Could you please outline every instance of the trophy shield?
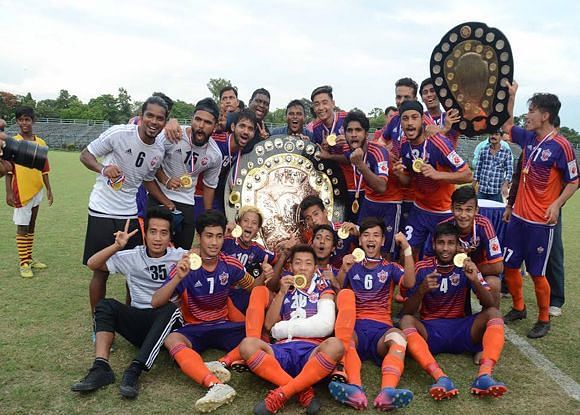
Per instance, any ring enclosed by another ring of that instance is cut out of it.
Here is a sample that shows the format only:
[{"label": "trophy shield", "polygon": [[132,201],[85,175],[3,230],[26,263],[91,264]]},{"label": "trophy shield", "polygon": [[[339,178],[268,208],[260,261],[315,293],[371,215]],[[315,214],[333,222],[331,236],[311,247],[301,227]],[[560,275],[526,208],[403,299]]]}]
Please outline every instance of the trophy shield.
[{"label": "trophy shield", "polygon": [[313,195],[319,196],[323,202],[329,218],[332,222],[343,221],[345,213],[346,188],[342,171],[335,162],[320,159],[318,145],[299,137],[289,136],[274,136],[256,144],[252,152],[242,155],[236,180],[232,187],[233,168],[228,174],[229,178],[224,194],[224,203],[226,215],[230,221],[235,219],[239,210],[245,205],[255,205],[262,213],[264,220],[257,241],[270,250],[274,250],[277,243],[293,236],[301,238],[304,228],[299,207],[300,203],[306,196]]},{"label": "trophy shield", "polygon": [[509,117],[507,110],[507,104],[509,97],[507,82],[513,82],[513,58],[510,45],[504,34],[496,28],[491,28],[480,22],[467,22],[459,25],[447,32],[433,51],[430,60],[430,70],[435,90],[445,110],[458,109],[462,119],[455,127],[460,133],[469,137],[497,131]]}]

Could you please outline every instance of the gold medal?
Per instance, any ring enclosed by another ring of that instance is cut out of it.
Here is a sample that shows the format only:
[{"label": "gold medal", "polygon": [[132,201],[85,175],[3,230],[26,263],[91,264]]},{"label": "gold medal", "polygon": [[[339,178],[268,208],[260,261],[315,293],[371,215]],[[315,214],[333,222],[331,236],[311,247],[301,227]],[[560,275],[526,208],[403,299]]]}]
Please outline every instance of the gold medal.
[{"label": "gold medal", "polygon": [[194,253],[189,254],[190,268],[192,270],[196,270],[200,269],[202,265],[202,261],[201,257],[198,254]]},{"label": "gold medal", "polygon": [[327,136],[326,140],[328,145],[330,146],[334,146],[336,145],[337,137],[335,134],[331,134]]},{"label": "gold medal", "polygon": [[242,226],[236,225],[232,231],[231,233],[232,237],[237,238],[238,238],[242,235],[243,231],[241,227]]},{"label": "gold medal", "polygon": [[123,175],[113,179],[109,179],[108,182],[112,189],[116,191],[120,190],[122,188],[125,178]]},{"label": "gold medal", "polygon": [[239,203],[241,199],[241,195],[240,192],[236,191],[232,191],[234,192],[231,192],[229,197],[229,201],[231,205],[235,205]]},{"label": "gold medal", "polygon": [[193,182],[192,178],[188,175],[184,175],[180,177],[180,182],[182,187],[185,188],[191,188],[193,184]]},{"label": "gold medal", "polygon": [[358,213],[359,209],[360,209],[360,205],[358,201],[358,199],[355,199],[352,204],[352,211],[354,214]]},{"label": "gold medal", "polygon": [[294,284],[293,282],[294,287],[299,289],[303,289],[305,288],[307,283],[307,278],[303,275],[299,274],[294,276]]},{"label": "gold medal", "polygon": [[364,251],[360,248],[355,248],[352,253],[353,256],[356,262],[358,263],[362,262],[365,258],[366,256]]},{"label": "gold medal", "polygon": [[412,166],[413,171],[417,172],[415,173],[420,173],[421,171],[421,169],[424,164],[424,160],[422,158],[418,158],[413,161]]},{"label": "gold medal", "polygon": [[349,232],[346,228],[342,227],[338,230],[338,237],[343,240],[348,238],[349,236]]},{"label": "gold medal", "polygon": [[463,267],[465,259],[469,258],[468,257],[468,255],[464,253],[459,253],[454,256],[453,261],[454,265],[461,268]]}]

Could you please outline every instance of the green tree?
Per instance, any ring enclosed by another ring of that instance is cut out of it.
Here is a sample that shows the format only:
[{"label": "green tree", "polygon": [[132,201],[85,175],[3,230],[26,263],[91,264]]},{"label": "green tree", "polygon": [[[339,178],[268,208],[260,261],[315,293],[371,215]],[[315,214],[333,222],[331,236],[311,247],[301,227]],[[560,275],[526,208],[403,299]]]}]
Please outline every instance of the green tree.
[{"label": "green tree", "polygon": [[264,121],[268,123],[279,124],[285,124],[286,122],[286,109],[284,108],[279,108],[277,109],[269,112],[266,116]]},{"label": "green tree", "polygon": [[179,119],[190,119],[192,116],[194,108],[194,104],[187,103],[181,100],[175,100],[171,113],[171,117]]},{"label": "green tree", "polygon": [[112,94],[105,94],[95,98],[91,99],[88,104],[88,108],[87,119],[107,120],[113,124],[123,123],[122,118],[119,113],[117,100]]},{"label": "green tree", "polygon": [[560,133],[570,141],[571,143],[580,144],[580,133],[571,128],[563,126],[560,130]]},{"label": "green tree", "polygon": [[17,96],[11,93],[3,91],[0,91],[0,117],[8,120],[14,118],[14,111],[18,104],[18,100]]},{"label": "green tree", "polygon": [[21,106],[27,106],[31,107],[35,109],[36,107],[36,102],[33,98],[30,92],[28,92],[27,95],[23,96],[17,96],[19,102],[18,105]]},{"label": "green tree", "polygon": [[118,89],[117,103],[118,111],[117,115],[119,122],[126,123],[130,118],[132,113],[131,98],[129,94],[125,88],[122,87]]},{"label": "green tree", "polygon": [[209,82],[207,83],[207,87],[210,92],[212,95],[213,99],[217,102],[219,102],[219,92],[223,87],[228,86],[232,86],[231,82],[232,81],[221,78],[210,78]]}]

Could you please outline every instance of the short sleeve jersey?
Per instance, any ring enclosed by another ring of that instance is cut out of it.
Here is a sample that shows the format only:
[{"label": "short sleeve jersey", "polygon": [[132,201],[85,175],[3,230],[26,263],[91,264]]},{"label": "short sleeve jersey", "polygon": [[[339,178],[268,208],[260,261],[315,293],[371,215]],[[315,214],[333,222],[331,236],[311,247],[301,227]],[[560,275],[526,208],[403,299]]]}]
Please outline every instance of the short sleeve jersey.
[{"label": "short sleeve jersey", "polygon": [[[423,116],[424,124],[427,125],[436,125],[442,128],[445,126],[445,122],[447,114],[443,111],[438,117],[433,117],[430,113],[426,111]],[[459,138],[459,134],[457,130],[452,129],[444,136],[449,139],[454,148],[457,148]]]},{"label": "short sleeve jersey", "polygon": [[[489,264],[503,262],[503,257],[501,245],[495,231],[493,225],[489,219],[477,213],[474,219],[475,230],[465,235],[460,235],[460,242],[466,249],[470,251],[469,256],[476,265]],[[424,253],[424,257],[431,257],[435,256],[432,244],[429,244]],[[455,219],[451,217],[439,223],[449,222],[456,225]]]},{"label": "short sleeve jersey", "polygon": [[[221,163],[225,162],[224,161],[222,153],[222,147],[223,143],[227,141],[228,134],[225,132],[215,132],[211,137],[216,144],[221,156]],[[202,171],[199,176],[195,190],[195,196],[203,196],[203,180],[204,174]],[[219,175],[218,177],[218,185],[219,183]],[[220,173],[221,175],[221,170]]]},{"label": "short sleeve jersey", "polygon": [[165,187],[163,183],[160,183],[160,187],[165,195],[171,200],[182,203],[192,205],[194,204],[194,196],[199,177],[202,175],[203,184],[211,188],[216,188],[218,183],[222,159],[221,153],[215,141],[211,138],[202,146],[193,145],[187,133],[187,127],[182,126],[182,135],[179,143],[173,143],[166,138],[164,133],[160,134],[158,139],[165,149],[165,154],[162,164],[162,168],[169,177],[180,177],[189,174],[193,181],[193,186],[189,188],[180,188],[176,190],[170,190]]},{"label": "short sleeve jersey", "polygon": [[310,286],[306,289],[297,289],[289,290],[282,301],[282,305],[280,311],[280,316],[282,320],[289,320],[292,318],[306,318],[311,317],[317,313],[318,309],[318,302],[321,297],[328,294],[334,294],[330,281],[322,278],[317,272],[311,280]]},{"label": "short sleeve jersey", "polygon": [[417,158],[421,158],[429,164],[439,171],[452,172],[463,171],[469,167],[453,148],[448,139],[441,135],[437,135],[429,138],[419,145],[414,145],[409,142],[405,142],[402,146],[402,161],[411,177],[414,182],[415,196],[415,202],[417,206],[425,210],[433,212],[449,212],[451,207],[451,196],[455,189],[455,185],[447,182],[433,180],[413,171],[412,166],[413,160]]},{"label": "short sleeve jersey", "polygon": [[149,257],[145,246],[138,246],[133,249],[121,251],[116,253],[108,259],[106,263],[108,270],[112,273],[117,273],[122,274],[126,277],[127,283],[131,296],[131,306],[136,308],[143,309],[152,308],[151,301],[153,295],[165,282],[177,263],[187,251],[180,248],[168,248],[166,253],[163,257],[155,258]]},{"label": "short sleeve jersey", "polygon": [[229,237],[224,239],[222,250],[226,255],[236,258],[244,267],[247,272],[254,277],[258,277],[261,270],[261,264],[264,260],[265,256],[268,255],[268,262],[272,265],[275,261],[275,254],[272,252],[266,249],[260,244],[256,242],[252,242],[248,248],[245,248],[240,245],[237,238]]},{"label": "short sleeve jersey", "polygon": [[396,285],[401,283],[404,273],[403,268],[398,264],[383,259],[376,268],[367,268],[365,262],[359,263],[355,263],[347,273],[344,283],[344,287],[349,287],[355,292],[356,308],[356,320],[368,319],[392,325],[391,311],[393,291]]},{"label": "short sleeve jersey", "polygon": [[[344,256],[351,253],[354,248],[358,245],[358,238],[349,235],[345,240],[338,238],[338,242],[333,254],[330,259],[330,262],[332,266],[340,269],[342,265],[342,261]],[[312,229],[306,229],[302,234],[302,239],[311,245],[313,241]],[[343,222],[332,222],[331,225],[336,233],[342,226]]]},{"label": "short sleeve jersey", "polygon": [[102,165],[117,165],[125,177],[122,188],[115,191],[107,182],[107,178],[98,173],[96,181],[89,198],[89,215],[94,216],[120,218],[133,218],[137,217],[136,195],[139,187],[143,181],[152,181],[157,170],[162,162],[164,154],[164,148],[157,140],[152,144],[145,144],[139,136],[137,125],[120,125],[109,128],[87,146],[87,150],[97,158],[103,157]]},{"label": "short sleeve jersey", "polygon": [[[374,174],[388,183],[389,181],[389,155],[386,149],[372,142],[368,142],[368,147],[365,157],[367,165]],[[362,179],[360,190],[365,191],[365,199],[376,202],[385,202],[384,194],[377,192],[371,188],[357,170],[356,173],[353,172],[355,179],[355,183]],[[350,149],[345,153],[347,159],[351,157],[352,152]],[[353,171],[354,169],[351,163],[350,167]]]},{"label": "short sleeve jersey", "polygon": [[[537,136],[535,132],[529,132],[522,128],[514,126],[510,131],[511,140],[523,149],[523,163],[519,183],[519,190],[517,194],[513,213],[524,220],[536,223],[545,224],[546,220],[544,216],[546,210],[559,196],[564,186],[569,183],[578,183],[578,165],[574,151],[569,141],[557,133],[539,145],[543,138]],[[526,174],[526,165],[529,169]]]},{"label": "short sleeve jersey", "polygon": [[[22,166],[18,164],[13,164],[12,179],[12,188],[14,195],[15,207],[18,208],[25,206],[36,194],[42,190],[43,186],[43,175],[48,174],[50,170],[49,164],[47,160],[42,171]],[[46,143],[39,137],[34,134],[34,141],[40,146],[46,147]],[[17,141],[23,140],[22,136],[19,134],[13,137]]]},{"label": "short sleeve jersey", "polygon": [[[442,272],[438,270],[435,258],[430,258],[416,263],[416,283],[412,290],[409,292],[409,296],[413,295],[424,280],[429,274],[436,271],[441,275],[438,280],[439,284],[439,288],[426,293],[423,298],[420,311],[420,316],[422,320],[438,319],[447,319],[462,318],[466,316],[466,300],[472,287],[471,283],[464,273],[462,268],[453,266],[446,272]],[[488,287],[486,282],[481,277],[480,281],[484,287]]]},{"label": "short sleeve jersey", "polygon": [[192,270],[177,286],[175,290],[181,301],[181,310],[185,321],[189,324],[196,324],[227,319],[227,301],[230,290],[238,284],[243,285],[247,280],[254,281],[246,272],[242,264],[236,259],[220,253],[216,267],[213,271],[206,270],[203,266],[197,270]]}]

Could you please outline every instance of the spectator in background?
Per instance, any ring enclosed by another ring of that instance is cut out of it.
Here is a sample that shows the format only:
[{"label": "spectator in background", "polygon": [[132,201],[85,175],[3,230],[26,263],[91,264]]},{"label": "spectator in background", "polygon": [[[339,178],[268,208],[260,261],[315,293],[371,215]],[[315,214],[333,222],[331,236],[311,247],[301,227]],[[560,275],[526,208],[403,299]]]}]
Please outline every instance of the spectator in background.
[{"label": "spectator in background", "polygon": [[[474,153],[472,163],[472,168],[475,169],[481,153],[483,149],[490,145],[489,139],[485,139],[478,144],[474,150]],[[501,147],[507,149],[511,149],[508,143],[509,137],[505,132],[501,134],[501,139],[500,143]]]},{"label": "spectator in background", "polygon": [[499,202],[503,201],[502,194],[507,197],[513,174],[513,154],[509,146],[506,148],[501,146],[501,131],[496,131],[487,139],[488,145],[480,152],[477,163],[474,167],[474,186],[478,191],[478,199],[484,199],[493,200]]},{"label": "spectator in background", "polygon": [[385,109],[384,114],[385,123],[383,127],[383,128],[376,130],[373,135],[373,140],[379,144],[385,146],[386,146],[386,142],[382,139],[383,131],[389,124],[391,120],[397,113],[397,108],[394,106],[389,106]]},{"label": "spectator in background", "polygon": [[272,128],[271,135],[286,135],[301,136],[305,139],[313,139],[313,133],[305,128],[304,126],[306,118],[306,113],[304,105],[300,100],[293,100],[286,106],[286,115],[287,125],[283,127]]},{"label": "spectator in background", "polygon": [[[7,137],[5,133],[3,132],[5,127],[6,127],[6,122],[2,119],[0,119],[0,155],[1,157],[3,153],[4,141]],[[11,170],[11,165],[7,162],[1,159],[0,160],[0,177],[2,177],[6,174]]]}]

